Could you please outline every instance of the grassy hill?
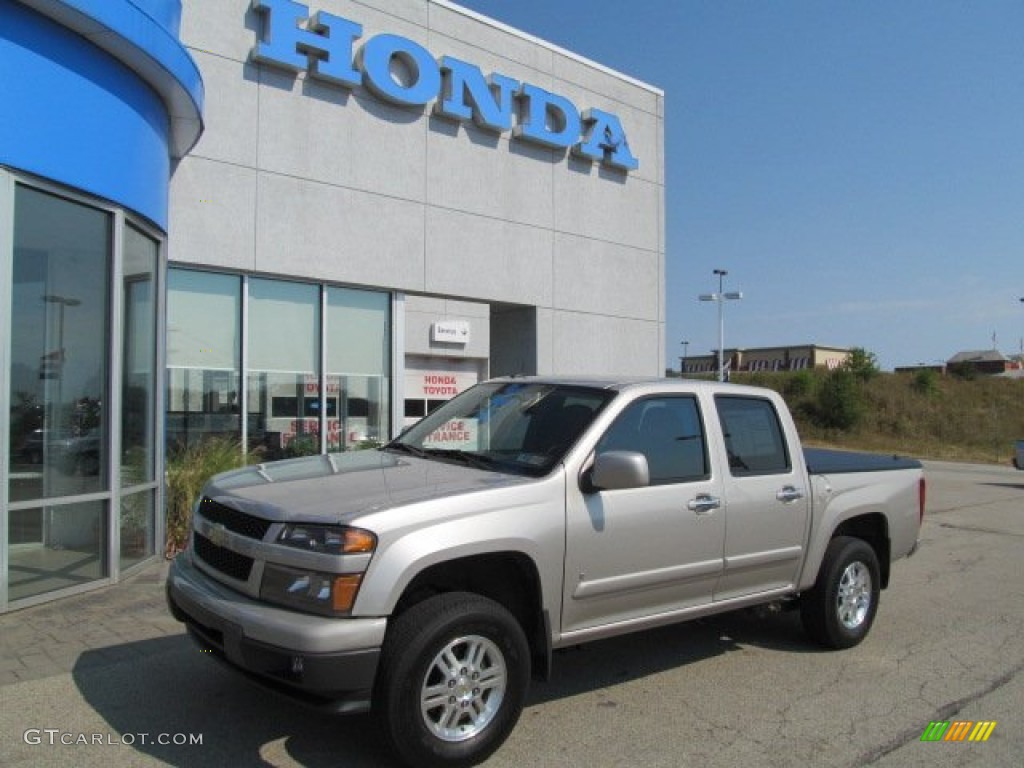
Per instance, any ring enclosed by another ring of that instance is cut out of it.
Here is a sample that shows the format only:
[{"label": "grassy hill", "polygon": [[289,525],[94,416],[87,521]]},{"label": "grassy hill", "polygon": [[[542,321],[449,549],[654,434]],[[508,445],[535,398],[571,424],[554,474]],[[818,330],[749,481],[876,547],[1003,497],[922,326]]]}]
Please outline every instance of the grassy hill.
[{"label": "grassy hill", "polygon": [[[838,403],[834,396],[822,407],[822,392],[830,378],[827,372],[735,374],[732,381],[769,387],[783,394],[794,414],[803,439],[811,445],[896,453],[913,457],[1007,464],[1011,459],[1015,440],[1024,438],[1024,380],[985,378],[967,380],[948,375],[926,374],[878,374],[866,380],[853,377],[854,383],[840,393]],[[836,427],[827,410],[844,407],[844,398],[849,398],[856,415],[853,425],[843,429]]]}]

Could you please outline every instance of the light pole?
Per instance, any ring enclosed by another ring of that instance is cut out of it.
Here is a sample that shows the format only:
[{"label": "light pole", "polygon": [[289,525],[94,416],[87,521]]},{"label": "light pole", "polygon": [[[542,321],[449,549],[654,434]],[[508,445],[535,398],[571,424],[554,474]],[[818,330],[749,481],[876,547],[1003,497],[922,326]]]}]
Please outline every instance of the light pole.
[{"label": "light pole", "polygon": [[690,342],[687,340],[683,340],[681,343],[684,349],[681,368],[681,376],[684,376],[686,372],[686,366],[688,355],[688,346]]},{"label": "light pole", "polygon": [[56,362],[55,370],[57,383],[56,388],[56,408],[58,425],[61,426],[60,410],[62,406],[62,383],[65,358],[64,343],[65,309],[69,307],[76,307],[82,304],[80,300],[55,294],[46,294],[41,299],[48,304],[54,304],[58,306]]},{"label": "light pole", "polygon": [[719,339],[717,362],[718,366],[718,381],[724,381],[725,376],[723,356],[724,352],[724,301],[729,300],[739,300],[743,298],[742,292],[723,292],[723,280],[729,271],[721,269],[714,269],[712,273],[718,276],[719,284],[719,292],[709,294],[702,294],[698,297],[700,301],[715,301],[718,305]]}]

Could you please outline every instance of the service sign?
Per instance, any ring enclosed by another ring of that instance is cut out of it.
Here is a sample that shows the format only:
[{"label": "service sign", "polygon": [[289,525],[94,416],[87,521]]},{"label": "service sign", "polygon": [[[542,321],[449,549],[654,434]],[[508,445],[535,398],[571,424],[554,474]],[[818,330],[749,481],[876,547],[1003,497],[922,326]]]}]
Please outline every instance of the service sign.
[{"label": "service sign", "polygon": [[438,321],[432,324],[431,331],[431,338],[433,342],[464,344],[468,344],[470,340],[470,326],[469,322],[463,321]]},{"label": "service sign", "polygon": [[460,419],[447,422],[443,426],[426,437],[423,441],[423,448],[470,450],[476,450],[478,446],[478,421],[474,419]]},{"label": "service sign", "polygon": [[636,170],[640,164],[630,149],[622,123],[616,115],[593,107],[581,110],[566,97],[495,72],[486,75],[475,65],[447,55],[436,59],[425,47],[410,39],[396,34],[379,34],[362,42],[362,24],[327,12],[317,12],[309,16],[309,7],[293,0],[252,0],[252,8],[263,15],[262,35],[250,54],[253,61],[298,72],[307,71],[310,76],[348,89],[363,87],[380,99],[402,106],[421,108],[433,103],[433,113],[458,121],[472,121],[481,128],[497,133],[511,132],[511,138],[555,149],[570,149],[574,155],[622,171]]}]

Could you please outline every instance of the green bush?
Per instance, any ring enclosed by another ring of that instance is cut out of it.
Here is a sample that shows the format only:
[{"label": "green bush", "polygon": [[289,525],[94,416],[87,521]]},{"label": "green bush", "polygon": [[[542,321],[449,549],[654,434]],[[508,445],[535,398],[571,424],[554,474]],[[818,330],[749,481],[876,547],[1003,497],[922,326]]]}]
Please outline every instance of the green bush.
[{"label": "green bush", "polygon": [[244,453],[238,440],[226,438],[212,437],[193,444],[171,450],[166,459],[166,555],[170,557],[187,548],[190,533],[192,508],[202,488],[211,477],[222,472],[259,461],[259,455],[254,452]]},{"label": "green bush", "polygon": [[950,364],[947,368],[948,373],[955,378],[965,381],[975,381],[978,377],[978,371],[974,366],[967,362]]},{"label": "green bush", "polygon": [[283,450],[282,453],[284,458],[295,458],[319,454],[320,451],[319,440],[318,435],[310,435],[296,435]]},{"label": "green bush", "polygon": [[801,398],[809,396],[813,393],[815,386],[815,378],[812,372],[804,370],[792,374],[785,383],[783,389],[783,393],[786,398],[790,400],[798,400]]},{"label": "green bush", "polygon": [[865,399],[857,375],[847,369],[841,368],[831,372],[822,382],[818,392],[817,400],[816,419],[819,425],[827,429],[836,429],[842,431],[852,430],[863,420],[866,408]]},{"label": "green bush", "polygon": [[930,396],[934,395],[938,393],[938,374],[932,369],[925,368],[914,373],[911,384],[911,388],[916,392],[923,395]]}]

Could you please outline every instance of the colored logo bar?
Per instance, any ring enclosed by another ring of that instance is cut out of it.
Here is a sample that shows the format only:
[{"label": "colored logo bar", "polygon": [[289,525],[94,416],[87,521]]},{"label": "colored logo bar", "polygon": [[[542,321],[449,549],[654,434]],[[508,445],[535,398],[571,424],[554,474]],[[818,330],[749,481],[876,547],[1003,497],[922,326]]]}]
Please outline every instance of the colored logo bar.
[{"label": "colored logo bar", "polygon": [[933,742],[941,741],[954,742],[970,741],[975,742],[983,742],[988,740],[995,728],[997,721],[931,721],[922,734],[920,741]]}]

